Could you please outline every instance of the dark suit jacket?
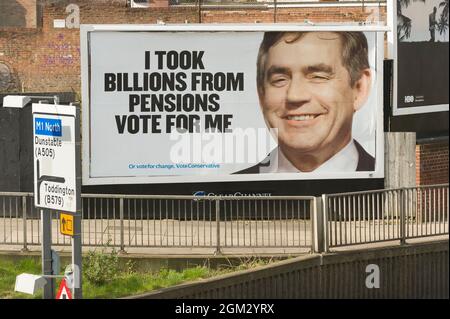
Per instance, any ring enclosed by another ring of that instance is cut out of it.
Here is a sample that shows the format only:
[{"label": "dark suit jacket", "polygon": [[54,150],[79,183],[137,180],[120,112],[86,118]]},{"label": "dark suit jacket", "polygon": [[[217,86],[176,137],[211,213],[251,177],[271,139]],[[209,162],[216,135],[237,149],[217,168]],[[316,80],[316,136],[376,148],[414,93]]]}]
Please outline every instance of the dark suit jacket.
[{"label": "dark suit jacket", "polygon": [[[368,153],[364,149],[355,139],[354,141],[359,157],[356,171],[373,171],[375,168],[375,159]],[[260,167],[268,166],[270,163],[267,158],[259,163],[249,168],[233,173],[234,174],[256,174],[260,173]]]}]

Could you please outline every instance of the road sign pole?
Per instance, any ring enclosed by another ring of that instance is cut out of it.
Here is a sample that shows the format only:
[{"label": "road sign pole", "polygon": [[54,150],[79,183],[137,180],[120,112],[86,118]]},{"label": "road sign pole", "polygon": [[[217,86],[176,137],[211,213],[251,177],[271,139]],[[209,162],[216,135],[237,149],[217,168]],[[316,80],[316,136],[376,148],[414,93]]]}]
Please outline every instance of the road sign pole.
[{"label": "road sign pole", "polygon": [[74,272],[74,278],[73,299],[82,299],[82,234],[81,197],[81,149],[80,126],[80,110],[77,106],[76,110],[75,127],[75,154],[76,158],[75,160],[76,172],[75,170],[76,178],[76,212],[74,215],[74,235],[72,238],[72,264],[76,266],[79,271]]},{"label": "road sign pole", "polygon": [[[41,209],[41,223],[42,245],[42,273],[45,275],[53,275],[52,268],[52,262],[51,239],[51,214],[49,210]],[[47,283],[43,289],[43,299],[54,299],[54,279],[46,277]]]}]

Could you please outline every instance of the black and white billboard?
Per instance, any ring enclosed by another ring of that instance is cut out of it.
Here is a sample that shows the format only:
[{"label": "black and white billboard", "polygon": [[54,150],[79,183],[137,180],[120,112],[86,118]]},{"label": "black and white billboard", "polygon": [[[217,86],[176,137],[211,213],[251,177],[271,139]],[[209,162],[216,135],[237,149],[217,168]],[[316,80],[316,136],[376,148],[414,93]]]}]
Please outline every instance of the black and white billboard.
[{"label": "black and white billboard", "polygon": [[394,34],[394,80],[393,115],[399,115],[445,111],[449,111],[449,43],[448,0],[394,0],[394,26],[396,30]]}]

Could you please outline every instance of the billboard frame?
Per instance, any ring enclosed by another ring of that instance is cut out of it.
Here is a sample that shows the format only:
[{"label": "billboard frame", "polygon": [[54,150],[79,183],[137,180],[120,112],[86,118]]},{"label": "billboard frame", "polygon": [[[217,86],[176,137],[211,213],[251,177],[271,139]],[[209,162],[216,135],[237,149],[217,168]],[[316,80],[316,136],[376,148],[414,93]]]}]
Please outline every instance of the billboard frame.
[{"label": "billboard frame", "polygon": [[[382,104],[383,98],[383,70],[384,48],[384,33],[389,31],[389,27],[384,25],[343,24],[329,25],[280,24],[216,24],[212,25],[198,24],[143,25],[135,24],[122,25],[114,24],[97,25],[93,24],[80,25],[81,72],[83,109],[82,118],[83,145],[82,150],[82,185],[142,184],[187,183],[210,182],[225,182],[299,180],[346,179],[384,178],[384,163],[383,108]],[[309,173],[303,176],[293,173],[238,174],[222,175],[210,175],[172,176],[144,176],[90,177],[91,152],[90,103],[90,32],[108,32],[110,31],[131,32],[255,32],[282,31],[319,31],[342,32],[347,31],[376,32],[376,43],[377,49],[375,62],[376,70],[375,74],[376,78],[375,87],[378,104],[376,114],[376,133],[375,156],[376,162],[375,171],[343,173]]]}]

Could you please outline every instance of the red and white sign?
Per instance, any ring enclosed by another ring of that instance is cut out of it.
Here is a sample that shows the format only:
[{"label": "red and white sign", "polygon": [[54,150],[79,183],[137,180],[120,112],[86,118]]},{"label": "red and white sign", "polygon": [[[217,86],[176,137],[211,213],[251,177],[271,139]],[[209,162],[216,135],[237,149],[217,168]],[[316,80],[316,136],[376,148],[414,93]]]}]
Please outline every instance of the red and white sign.
[{"label": "red and white sign", "polygon": [[73,299],[72,296],[71,290],[68,287],[65,279],[64,278],[61,282],[58,292],[56,296],[56,299]]}]

